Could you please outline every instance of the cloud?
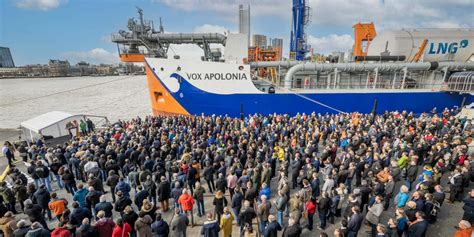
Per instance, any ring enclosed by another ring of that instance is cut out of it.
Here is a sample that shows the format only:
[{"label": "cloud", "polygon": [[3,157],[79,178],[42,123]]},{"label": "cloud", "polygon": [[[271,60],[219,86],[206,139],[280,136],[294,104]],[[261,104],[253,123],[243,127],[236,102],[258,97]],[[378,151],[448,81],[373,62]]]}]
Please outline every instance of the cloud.
[{"label": "cloud", "polygon": [[17,0],[16,5],[18,7],[24,9],[28,9],[46,11],[53,9],[54,9],[67,2],[67,0]]},{"label": "cloud", "polygon": [[112,52],[110,52],[102,48],[97,48],[87,51],[71,51],[62,53],[61,56],[67,59],[72,63],[76,63],[80,61],[85,61],[92,64],[98,64],[103,63],[110,64],[117,63],[119,62],[119,58],[118,53]]},{"label": "cloud", "polygon": [[[374,22],[378,29],[396,28],[423,27],[463,26],[474,27],[473,14],[473,0],[454,0],[450,1],[442,0],[419,0],[415,1],[407,0],[355,0],[351,1],[345,0],[309,0],[309,6],[312,8],[311,13],[312,24],[321,25],[327,27],[338,26],[349,27],[358,22]],[[238,4],[250,4],[251,8],[251,16],[276,16],[287,20],[291,20],[291,1],[285,0],[154,0],[155,2],[164,4],[170,7],[185,11],[207,11],[216,13],[224,19],[232,19],[235,23],[238,18]],[[447,25],[443,22],[451,22]]]},{"label": "cloud", "polygon": [[193,32],[196,33],[215,33],[228,34],[229,31],[230,30],[222,26],[217,25],[205,24],[194,28]]},{"label": "cloud", "polygon": [[345,34],[341,35],[331,34],[331,35],[320,37],[308,36],[308,41],[311,46],[314,50],[314,53],[329,54],[336,51],[346,52],[352,48],[354,40],[351,35]]},{"label": "cloud", "polygon": [[225,18],[229,19],[236,22],[238,18],[238,8],[239,4],[251,4],[251,16],[291,16],[285,13],[291,11],[291,1],[285,0],[153,0],[154,2],[164,4],[170,7],[190,12],[193,11],[210,11],[218,14]]}]

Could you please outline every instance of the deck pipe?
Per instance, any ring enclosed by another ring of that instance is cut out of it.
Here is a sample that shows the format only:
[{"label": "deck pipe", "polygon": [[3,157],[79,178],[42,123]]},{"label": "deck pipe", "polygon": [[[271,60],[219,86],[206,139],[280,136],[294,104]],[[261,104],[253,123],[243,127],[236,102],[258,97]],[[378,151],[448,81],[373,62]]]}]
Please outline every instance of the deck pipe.
[{"label": "deck pipe", "polygon": [[302,63],[292,66],[287,72],[284,79],[284,88],[290,89],[292,84],[292,79],[295,74],[302,71],[307,72],[329,71],[333,71],[336,69],[343,72],[346,71],[372,71],[376,69],[380,72],[380,71],[417,70],[435,70],[438,68],[442,68],[446,70],[474,70],[474,63],[446,62],[425,62],[423,63],[334,63],[330,64],[326,63]]}]

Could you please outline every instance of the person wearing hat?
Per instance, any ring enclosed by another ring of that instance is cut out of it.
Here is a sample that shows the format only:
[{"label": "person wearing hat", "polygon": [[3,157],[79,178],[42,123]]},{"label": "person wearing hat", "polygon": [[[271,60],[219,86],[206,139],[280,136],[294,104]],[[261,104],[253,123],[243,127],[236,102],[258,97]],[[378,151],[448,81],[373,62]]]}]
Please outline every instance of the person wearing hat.
[{"label": "person wearing hat", "polygon": [[104,211],[100,211],[97,213],[97,217],[98,219],[95,225],[95,226],[97,229],[100,237],[104,236],[105,237],[112,236],[113,230],[115,226],[113,219],[105,216],[105,212]]},{"label": "person wearing hat", "polygon": [[48,227],[44,217],[44,211],[39,204],[34,204],[30,199],[26,199],[28,200],[25,200],[24,205],[25,206],[24,213],[25,214],[28,216],[31,223],[37,222],[42,224],[41,225],[45,228],[48,229]]},{"label": "person wearing hat", "polygon": [[43,228],[43,226],[38,222],[34,222],[31,226],[31,228],[25,236],[28,237],[50,237],[50,233],[47,229]]},{"label": "person wearing hat", "polygon": [[13,235],[13,231],[17,229],[17,223],[14,216],[13,212],[9,211],[1,218],[0,219],[0,229],[2,230],[3,234],[4,237],[12,237]]},{"label": "person wearing hat", "polygon": [[30,225],[26,221],[22,219],[17,222],[17,229],[13,232],[13,236],[16,237],[21,237],[25,236],[30,229]]},{"label": "person wearing hat", "polygon": [[454,237],[472,237],[473,231],[472,224],[465,220],[461,220],[458,224],[458,230],[455,232]]}]

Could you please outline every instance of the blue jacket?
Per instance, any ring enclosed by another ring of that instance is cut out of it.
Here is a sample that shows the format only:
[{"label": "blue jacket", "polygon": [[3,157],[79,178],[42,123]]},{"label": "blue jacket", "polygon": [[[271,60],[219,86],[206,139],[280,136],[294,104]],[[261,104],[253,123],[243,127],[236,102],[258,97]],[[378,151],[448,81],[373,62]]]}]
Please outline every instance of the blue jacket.
[{"label": "blue jacket", "polygon": [[405,206],[408,200],[409,196],[407,193],[400,192],[397,196],[397,201],[396,199],[397,207],[397,208],[401,208]]},{"label": "blue jacket", "polygon": [[131,189],[129,184],[123,181],[119,181],[119,182],[115,188],[115,192],[121,191],[124,195],[125,196],[130,197],[130,193]]},{"label": "blue jacket", "polygon": [[220,226],[219,225],[217,222],[217,220],[212,220],[210,221],[206,221],[202,227],[201,231],[201,235],[205,237],[219,237]]},{"label": "blue jacket", "polygon": [[73,197],[73,200],[79,202],[77,203],[81,206],[79,207],[85,207],[87,206],[86,201],[86,195],[87,195],[89,191],[86,189],[85,188],[77,190]]},{"label": "blue jacket", "polygon": [[259,194],[259,200],[261,200],[261,196],[264,195],[267,197],[267,200],[270,200],[271,190],[269,187],[265,187],[267,188],[262,188]]}]

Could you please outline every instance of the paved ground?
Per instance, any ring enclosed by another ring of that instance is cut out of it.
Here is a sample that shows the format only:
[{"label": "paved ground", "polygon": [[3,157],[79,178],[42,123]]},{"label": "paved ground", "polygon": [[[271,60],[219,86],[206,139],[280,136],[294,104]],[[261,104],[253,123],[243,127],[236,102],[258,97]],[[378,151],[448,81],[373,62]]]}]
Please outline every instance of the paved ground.
[{"label": "paved ground", "polygon": [[[427,237],[444,237],[453,236],[455,231],[453,226],[457,225],[463,214],[461,203],[452,204],[445,202],[439,215],[437,223],[429,226]],[[15,141],[14,140],[18,139],[18,131],[12,130],[0,130],[0,140],[2,145],[5,140]],[[64,190],[57,190],[58,188],[57,183],[53,183],[53,189],[56,189],[59,196],[72,201],[72,196]],[[334,225],[329,224],[325,231],[331,236],[333,236],[334,229],[340,227],[340,219],[336,219],[336,224]],[[387,223],[388,219],[394,216],[393,208],[389,208],[390,211],[385,211],[382,215],[382,223]],[[188,236],[199,236],[201,227],[197,226],[193,228],[188,228]],[[212,197],[206,197],[205,202],[206,212],[213,211],[212,201]],[[320,231],[315,229],[311,232],[304,228],[302,236],[318,236]],[[0,172],[3,172],[7,164],[6,158],[0,156]],[[196,225],[201,225],[206,219],[195,216],[194,218]],[[172,212],[170,211],[163,214],[164,219],[169,222],[172,217]],[[366,226],[364,226],[359,233],[359,236],[367,236],[366,230],[370,229]],[[26,172],[26,167],[23,162],[18,162],[17,167]],[[239,230],[238,226],[234,226],[233,232],[233,236],[238,236]],[[57,225],[57,221],[52,221],[48,223],[51,229]],[[315,219],[315,226],[320,223],[316,214]],[[302,226],[306,226],[306,219],[301,221]],[[397,184],[397,190],[402,185],[402,181]],[[109,192],[107,192],[108,200],[112,200]],[[26,216],[19,214],[17,218],[25,218]],[[442,181],[443,184],[447,183],[446,176]],[[276,190],[272,189],[272,195],[276,194]],[[276,210],[274,208],[271,212],[276,214]],[[118,213],[114,213],[114,217],[118,217]],[[105,187],[106,191],[109,191],[109,187]],[[271,186],[276,188],[276,183]],[[254,227],[255,231],[257,228],[255,225]],[[204,188],[208,188],[205,184]]]}]

